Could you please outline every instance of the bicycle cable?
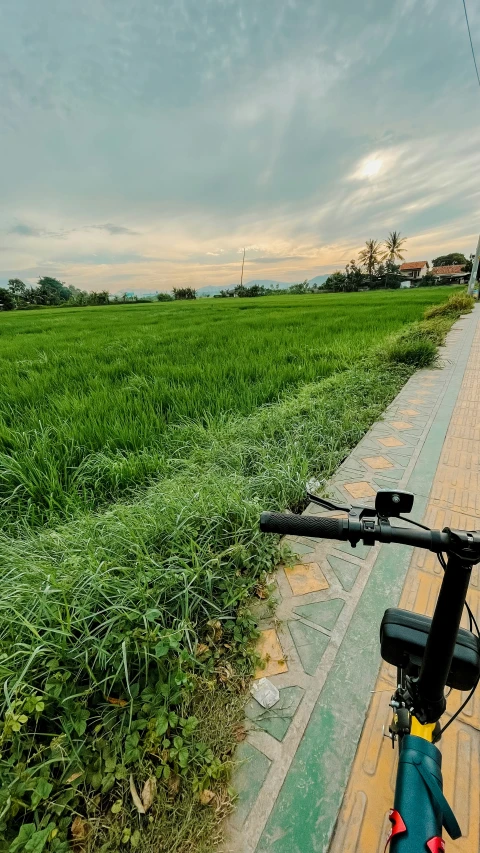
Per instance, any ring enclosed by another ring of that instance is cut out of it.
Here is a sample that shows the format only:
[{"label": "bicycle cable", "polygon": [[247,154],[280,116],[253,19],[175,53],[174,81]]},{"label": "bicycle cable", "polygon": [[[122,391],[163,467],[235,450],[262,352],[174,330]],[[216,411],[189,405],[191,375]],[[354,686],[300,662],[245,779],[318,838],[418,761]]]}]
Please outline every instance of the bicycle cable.
[{"label": "bicycle cable", "polygon": [[[473,626],[474,626],[478,637],[480,640],[480,630],[475,617],[467,601],[465,601],[465,607],[468,613],[469,617],[469,629],[472,634],[473,632]],[[446,569],[446,562],[443,553],[438,553],[437,556],[439,562],[444,572]]]},{"label": "bicycle cable", "polygon": [[459,715],[470,701],[478,685],[479,680],[478,677],[475,684],[468,695],[466,699],[451,718],[440,730],[438,734],[438,740],[446,730],[454,721]]},{"label": "bicycle cable", "polygon": [[403,521],[407,522],[420,528],[426,530],[430,532],[431,529],[427,526],[420,523],[412,519],[406,518],[401,515],[397,516],[397,517]]},{"label": "bicycle cable", "polygon": [[[438,740],[446,730],[460,714],[471,700],[478,685],[480,678],[479,677],[465,700],[450,719],[440,730],[438,734]],[[474,625],[475,627],[479,641],[480,639],[480,630],[474,615],[468,603],[465,600],[465,606],[469,616],[469,629],[472,634]],[[444,572],[446,569],[446,563],[444,555],[440,551],[437,555],[438,560]]]}]

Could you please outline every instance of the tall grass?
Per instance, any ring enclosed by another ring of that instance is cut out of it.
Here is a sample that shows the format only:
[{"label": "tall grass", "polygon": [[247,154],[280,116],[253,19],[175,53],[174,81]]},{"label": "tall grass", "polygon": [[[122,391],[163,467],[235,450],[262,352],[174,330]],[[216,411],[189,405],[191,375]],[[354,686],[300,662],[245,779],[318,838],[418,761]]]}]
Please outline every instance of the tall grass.
[{"label": "tall grass", "polygon": [[107,504],[168,473],[170,458],[191,444],[190,423],[208,424],[229,414],[249,414],[260,405],[277,401],[285,391],[349,368],[378,342],[417,319],[425,308],[446,299],[445,287],[404,292],[287,297],[250,300],[206,300],[191,304],[164,304],[114,308],[62,309],[0,315],[0,523],[38,525],[70,517],[77,512]]},{"label": "tall grass", "polygon": [[[2,595],[0,599],[0,679],[4,687],[0,713],[0,851],[64,853],[69,850],[74,817],[91,830],[90,845],[105,852],[139,846],[147,851],[187,850],[192,838],[186,824],[204,789],[221,790],[231,763],[232,735],[217,735],[218,720],[208,726],[206,707],[229,706],[236,681],[251,672],[255,623],[249,608],[250,598],[281,555],[278,543],[258,532],[260,510],[301,507],[308,477],[327,478],[415,368],[413,352],[424,362],[423,344],[415,328],[408,359],[394,360],[395,340],[388,340],[335,375],[283,393],[282,399],[244,415],[237,413],[189,423],[187,448],[183,428],[172,434],[173,457],[165,462],[164,475],[130,501],[118,502],[99,512],[87,511],[58,526],[26,530],[21,538],[1,534]],[[152,775],[159,779],[159,803],[183,816],[181,825],[163,820],[163,835],[145,831],[131,803],[128,779],[131,772],[139,788]],[[206,849],[212,821],[199,822],[195,845]]]}]

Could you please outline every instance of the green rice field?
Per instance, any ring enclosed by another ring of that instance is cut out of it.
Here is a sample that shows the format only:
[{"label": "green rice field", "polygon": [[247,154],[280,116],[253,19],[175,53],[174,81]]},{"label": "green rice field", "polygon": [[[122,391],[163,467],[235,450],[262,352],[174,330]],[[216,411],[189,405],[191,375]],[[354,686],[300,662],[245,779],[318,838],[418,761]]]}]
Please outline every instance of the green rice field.
[{"label": "green rice field", "polygon": [[209,424],[231,414],[248,416],[259,406],[277,401],[283,392],[345,370],[391,334],[420,317],[425,307],[446,298],[444,288],[378,293],[203,301],[183,303],[17,312],[0,316],[0,520],[37,525],[115,500],[159,475],[172,453],[188,451],[190,423]]}]

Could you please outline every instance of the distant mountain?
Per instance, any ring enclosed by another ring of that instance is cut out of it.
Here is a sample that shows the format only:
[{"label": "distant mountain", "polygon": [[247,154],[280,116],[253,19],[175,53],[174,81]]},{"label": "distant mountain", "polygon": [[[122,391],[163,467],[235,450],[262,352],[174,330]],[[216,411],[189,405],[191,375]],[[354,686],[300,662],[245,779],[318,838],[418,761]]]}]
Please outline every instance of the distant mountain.
[{"label": "distant mountain", "polygon": [[291,283],[275,281],[273,280],[268,280],[254,279],[245,283],[245,287],[251,286],[255,284],[268,288],[272,288],[277,286],[285,289],[289,287]]},{"label": "distant mountain", "polygon": [[208,285],[200,288],[196,288],[197,296],[212,296],[218,294],[222,290],[227,289],[233,289],[234,285],[221,285],[217,286],[213,285]]},{"label": "distant mountain", "polygon": [[[255,284],[257,284],[266,288],[274,288],[278,286],[281,289],[286,289],[296,282],[285,282],[270,280],[253,279],[245,283],[246,288]],[[212,296],[217,294],[222,290],[232,290],[237,285],[233,284],[228,285],[208,285],[197,289],[197,295],[202,296]],[[328,274],[324,275],[319,275],[313,278],[309,279],[310,284],[322,285],[328,277]]]},{"label": "distant mountain", "polygon": [[123,289],[118,291],[114,291],[110,293],[110,297],[121,297],[125,293],[129,296],[136,296],[140,298],[149,298],[155,301],[158,290],[154,291],[148,291],[141,289],[136,289],[129,291]]}]

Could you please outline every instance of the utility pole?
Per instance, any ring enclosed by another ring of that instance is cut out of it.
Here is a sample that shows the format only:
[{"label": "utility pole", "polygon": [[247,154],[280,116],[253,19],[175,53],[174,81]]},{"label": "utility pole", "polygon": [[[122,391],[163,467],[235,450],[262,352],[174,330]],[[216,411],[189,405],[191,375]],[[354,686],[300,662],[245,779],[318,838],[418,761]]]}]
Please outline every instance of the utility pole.
[{"label": "utility pole", "polygon": [[480,255],[480,235],[479,237],[475,256],[472,263],[472,269],[469,283],[468,288],[468,294],[473,295],[474,290],[477,278],[477,274],[479,265]]},{"label": "utility pole", "polygon": [[[242,267],[241,274],[241,278],[240,287],[244,286],[243,285],[243,277],[244,267],[245,253],[245,249],[244,247],[243,254]],[[479,252],[480,250],[480,237],[479,239]]]}]

